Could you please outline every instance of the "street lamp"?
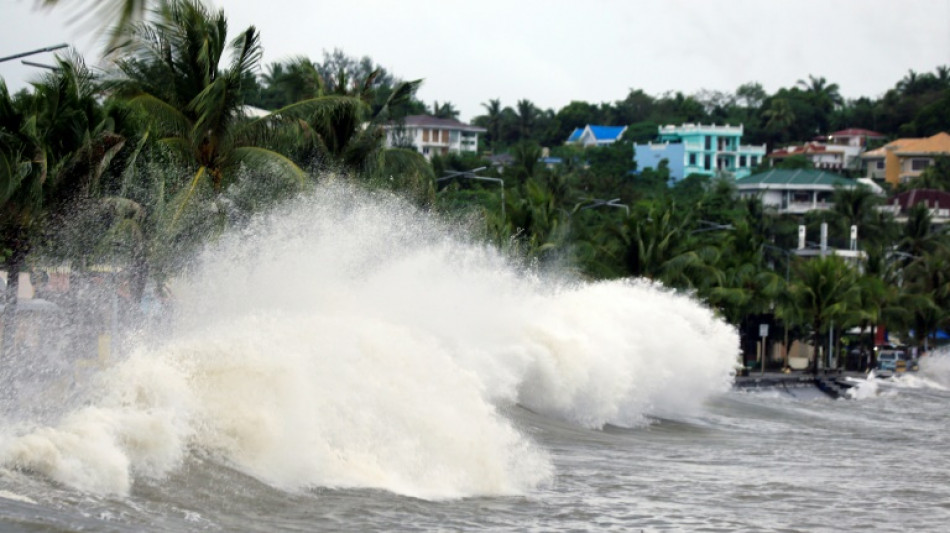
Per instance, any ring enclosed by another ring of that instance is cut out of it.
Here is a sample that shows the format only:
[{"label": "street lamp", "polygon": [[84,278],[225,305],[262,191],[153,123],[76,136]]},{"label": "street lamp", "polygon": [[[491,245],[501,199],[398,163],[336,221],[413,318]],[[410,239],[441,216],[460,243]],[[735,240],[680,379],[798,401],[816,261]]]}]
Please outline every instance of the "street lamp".
[{"label": "street lamp", "polygon": [[68,47],[68,44],[64,43],[56,45],[25,52],[24,52],[0,58],[0,62],[4,62],[10,60],[37,54],[41,53],[50,52],[64,48]]},{"label": "street lamp", "polygon": [[53,71],[58,71],[61,69],[58,67],[41,63],[34,62],[23,60],[20,62],[25,65],[34,67],[47,69]]},{"label": "street lamp", "polygon": [[721,230],[730,231],[735,229],[732,224],[722,224],[709,221],[705,220],[697,220],[697,222],[705,226],[707,226],[691,231],[690,235],[704,232]]},{"label": "street lamp", "polygon": [[585,210],[600,207],[615,207],[624,209],[628,217],[630,213],[629,205],[618,203],[621,198],[616,198],[609,200],[599,199],[593,198],[595,199],[586,199],[592,203],[580,207],[581,210]]},{"label": "street lamp", "polygon": [[[786,265],[785,274],[786,287],[785,290],[788,290],[788,286],[790,279],[790,266],[792,253],[789,250],[772,245],[763,243],[763,249],[768,249],[780,252],[785,255],[785,261]],[[787,321],[783,320],[784,339],[783,348],[785,362],[784,363],[784,368],[788,370],[788,332]]]},{"label": "street lamp", "polygon": [[504,181],[500,178],[478,176],[474,173],[487,169],[484,166],[466,171],[458,171],[447,174],[442,177],[437,179],[436,183],[459,178],[495,182],[500,185],[501,212],[503,222],[506,218],[505,209]]}]

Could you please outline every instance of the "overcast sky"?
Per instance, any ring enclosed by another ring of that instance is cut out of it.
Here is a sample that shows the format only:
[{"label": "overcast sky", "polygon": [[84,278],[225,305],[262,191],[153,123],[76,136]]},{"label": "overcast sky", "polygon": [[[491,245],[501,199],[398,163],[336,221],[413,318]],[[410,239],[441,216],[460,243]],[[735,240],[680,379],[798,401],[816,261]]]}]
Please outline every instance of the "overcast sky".
[{"label": "overcast sky", "polygon": [[[814,74],[838,84],[844,97],[878,97],[910,71],[931,72],[939,65],[950,65],[950,0],[667,0],[661,1],[579,0],[393,0],[214,0],[227,13],[231,35],[253,24],[262,34],[265,64],[300,54],[320,60],[324,51],[338,48],[353,56],[367,55],[401,79],[425,79],[418,96],[430,106],[434,100],[452,102],[466,121],[484,111],[480,104],[496,97],[507,107],[526,97],[541,108],[560,109],[574,99],[597,103],[623,99],[632,87],[656,96],[674,90],[690,94],[705,89],[734,92],[744,82],[757,81],[770,93]],[[74,9],[37,10],[35,0],[0,0],[0,57],[64,42],[74,45],[92,64],[97,61],[101,42],[88,26],[69,22]],[[15,61],[0,63],[0,74],[14,91],[36,76],[38,70]],[[61,0],[62,5],[92,6],[96,0]],[[49,54],[41,54],[28,59],[49,62]]]}]

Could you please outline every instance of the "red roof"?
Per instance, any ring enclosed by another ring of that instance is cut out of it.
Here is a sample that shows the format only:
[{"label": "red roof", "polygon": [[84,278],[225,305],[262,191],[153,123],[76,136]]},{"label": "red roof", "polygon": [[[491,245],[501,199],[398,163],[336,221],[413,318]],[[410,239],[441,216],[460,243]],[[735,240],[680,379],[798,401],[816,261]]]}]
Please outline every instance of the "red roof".
[{"label": "red roof", "polygon": [[[801,155],[827,152],[827,145],[811,142],[801,146],[796,146],[775,150],[768,155],[768,157],[775,158],[781,158],[796,155]],[[842,153],[835,149],[834,153]]]},{"label": "red roof", "polygon": [[888,205],[892,205],[899,204],[903,211],[917,204],[924,203],[929,208],[950,208],[950,193],[938,190],[930,189],[914,189],[894,196],[887,201]]},{"label": "red roof", "polygon": [[833,137],[856,136],[860,136],[872,138],[885,138],[885,135],[874,131],[858,128],[848,128],[850,129],[840,130],[829,135]]}]

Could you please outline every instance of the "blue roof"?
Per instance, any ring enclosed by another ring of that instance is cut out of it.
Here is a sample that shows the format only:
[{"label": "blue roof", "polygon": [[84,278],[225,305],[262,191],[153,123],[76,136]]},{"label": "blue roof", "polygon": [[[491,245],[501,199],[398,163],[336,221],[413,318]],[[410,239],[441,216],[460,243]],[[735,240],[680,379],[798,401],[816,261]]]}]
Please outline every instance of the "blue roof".
[{"label": "blue roof", "polygon": [[618,139],[623,132],[625,128],[624,126],[588,126],[596,139],[601,140],[614,139],[614,140]]},{"label": "blue roof", "polygon": [[571,134],[568,139],[567,142],[572,142],[577,141],[584,130],[584,128],[575,128],[575,129]]}]

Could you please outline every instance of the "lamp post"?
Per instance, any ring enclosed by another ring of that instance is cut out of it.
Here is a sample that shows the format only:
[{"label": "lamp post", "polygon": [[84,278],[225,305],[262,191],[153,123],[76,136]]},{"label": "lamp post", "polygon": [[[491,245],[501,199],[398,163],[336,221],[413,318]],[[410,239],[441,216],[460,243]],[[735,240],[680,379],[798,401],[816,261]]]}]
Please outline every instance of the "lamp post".
[{"label": "lamp post", "polygon": [[16,54],[0,58],[0,62],[4,62],[10,60],[37,54],[41,53],[50,52],[64,48],[68,47],[68,44],[64,43],[55,45],[30,51]]},{"label": "lamp post", "polygon": [[616,198],[609,200],[599,199],[595,198],[593,199],[586,199],[592,203],[580,207],[579,209],[584,210],[602,207],[615,207],[624,209],[628,217],[630,213],[629,205],[619,203],[620,198]]},{"label": "lamp post", "polygon": [[698,223],[705,226],[690,232],[691,235],[704,232],[722,230],[727,231],[731,231],[735,229],[732,224],[722,224],[705,220],[697,220]]},{"label": "lamp post", "polygon": [[437,179],[436,183],[459,178],[494,182],[500,184],[501,212],[503,222],[506,218],[505,205],[504,182],[501,178],[478,176],[475,173],[486,169],[488,167],[481,167],[465,171],[458,171],[447,174],[442,177]]},{"label": "lamp post", "polygon": [[[785,273],[786,291],[790,280],[790,266],[792,253],[789,250],[772,245],[763,243],[763,249],[768,249],[780,252],[785,255]],[[783,341],[784,369],[788,369],[788,329],[786,320],[783,320],[784,339]]]}]

